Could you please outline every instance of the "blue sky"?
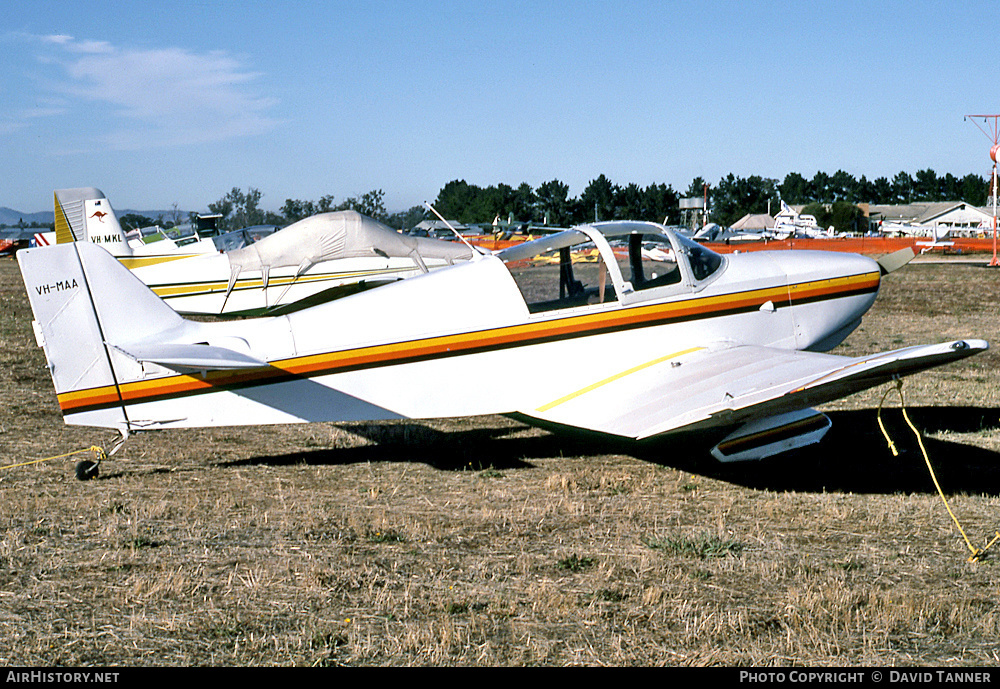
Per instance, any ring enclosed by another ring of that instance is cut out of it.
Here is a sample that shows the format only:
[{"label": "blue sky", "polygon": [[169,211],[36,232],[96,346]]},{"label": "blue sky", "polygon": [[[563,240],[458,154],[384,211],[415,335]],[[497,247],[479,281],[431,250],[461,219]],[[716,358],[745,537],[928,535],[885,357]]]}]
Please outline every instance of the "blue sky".
[{"label": "blue sky", "polygon": [[118,208],[203,210],[233,187],[260,189],[264,208],[277,211],[287,198],[314,200],[331,193],[337,201],[381,187],[389,212],[432,201],[445,183],[458,178],[481,186],[562,180],[576,197],[600,173],[620,184],[668,183],[682,193],[696,175],[714,183],[727,173],[782,178],[789,172],[844,171],[871,178],[930,168],[941,174],[987,174],[990,141],[963,115],[1000,112],[996,96],[996,2],[856,2],[852,0],[799,2],[553,2],[231,2],[39,2],[9,2],[0,34],[0,205],[28,212],[50,209],[53,188],[99,186]]}]

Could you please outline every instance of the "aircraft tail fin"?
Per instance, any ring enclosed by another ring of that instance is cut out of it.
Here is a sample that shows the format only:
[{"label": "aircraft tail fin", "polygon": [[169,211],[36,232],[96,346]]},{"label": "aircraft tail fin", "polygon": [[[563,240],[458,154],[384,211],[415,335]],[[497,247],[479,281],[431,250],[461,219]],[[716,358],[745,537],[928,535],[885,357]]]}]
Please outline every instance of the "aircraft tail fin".
[{"label": "aircraft tail fin", "polygon": [[103,246],[115,256],[131,256],[132,252],[110,202],[101,190],[94,188],[57,189],[54,193],[54,200],[56,239],[59,244],[81,241],[89,241]]},{"label": "aircraft tail fin", "polygon": [[17,257],[35,320],[33,324],[38,344],[43,347],[61,408],[67,423],[128,430],[128,420],[120,388],[122,382],[142,379],[142,364],[115,346],[160,339],[164,333],[181,329],[186,322],[104,249],[88,241],[19,251]]}]

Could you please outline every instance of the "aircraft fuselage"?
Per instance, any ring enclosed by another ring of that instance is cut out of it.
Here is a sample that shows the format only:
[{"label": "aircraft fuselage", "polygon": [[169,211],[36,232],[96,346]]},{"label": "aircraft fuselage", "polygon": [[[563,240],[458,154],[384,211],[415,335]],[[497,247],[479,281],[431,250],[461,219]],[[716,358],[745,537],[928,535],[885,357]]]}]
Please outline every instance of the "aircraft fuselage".
[{"label": "aircraft fuselage", "polygon": [[[260,368],[182,372],[128,356],[129,339],[148,338],[148,332],[104,325],[105,339],[121,346],[106,350],[115,381],[82,389],[56,389],[67,423],[141,430],[201,426],[440,417],[519,412],[544,407],[594,381],[608,380],[653,364],[664,365],[691,350],[691,343],[730,341],[790,350],[826,351],[848,336],[874,301],[881,281],[878,263],[862,256],[821,252],[758,252],[727,256],[710,275],[699,280],[686,265],[681,280],[666,288],[635,289],[619,267],[611,265],[616,250],[597,241],[612,278],[604,301],[532,313],[509,268],[498,256],[488,256],[285,316],[224,323],[178,321],[163,325],[158,342],[218,344],[267,363]],[[115,290],[113,278],[90,270],[90,291]]]}]

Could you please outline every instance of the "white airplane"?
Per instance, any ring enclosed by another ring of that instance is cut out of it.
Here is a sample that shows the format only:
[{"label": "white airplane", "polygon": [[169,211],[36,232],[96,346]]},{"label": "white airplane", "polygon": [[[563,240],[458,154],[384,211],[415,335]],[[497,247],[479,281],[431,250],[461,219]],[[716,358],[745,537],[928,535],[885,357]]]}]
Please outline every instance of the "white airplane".
[{"label": "white airplane", "polygon": [[782,238],[794,237],[803,238],[830,238],[844,235],[835,233],[832,226],[825,230],[820,227],[815,216],[806,214],[801,215],[796,212],[783,201],[781,201],[781,209],[775,217],[775,223],[772,231],[775,236]]},{"label": "white airplane", "polygon": [[232,233],[210,238],[192,237],[175,242],[168,237],[145,245],[140,238],[128,238],[122,230],[109,201],[99,189],[85,188],[55,191],[57,242],[89,241],[103,246],[179,313],[190,315],[256,315],[296,309],[366,288],[392,282],[470,258],[473,251],[468,245],[431,239],[404,236],[380,222],[352,211],[337,211],[308,217],[241,247],[222,253],[215,246],[227,246]]},{"label": "white airplane", "polygon": [[892,237],[920,237],[929,238],[934,242],[939,242],[947,238],[950,234],[952,228],[949,226],[927,226],[917,225],[905,222],[885,221],[879,223],[879,231],[884,235]]},{"label": "white airplane", "polygon": [[20,228],[0,228],[0,255],[9,253],[12,254],[22,248],[27,248],[34,239],[37,233],[34,229]]},{"label": "white airplane", "polygon": [[[876,261],[860,255],[812,251],[753,252],[723,257],[652,222],[609,222],[582,226],[409,279],[282,316],[209,323],[183,319],[100,247],[84,242],[17,253],[33,312],[37,340],[44,349],[65,423],[118,429],[122,443],[132,432],[174,428],[511,414],[538,425],[584,429],[628,439],[668,436],[687,431],[707,431],[713,456],[723,461],[758,459],[820,441],[831,420],[811,407],[988,349],[986,341],[970,339],[908,348],[856,358],[823,354],[855,329],[876,298],[882,275],[913,258],[910,249]],[[646,261],[641,252],[645,242],[669,243],[676,261]]]}]

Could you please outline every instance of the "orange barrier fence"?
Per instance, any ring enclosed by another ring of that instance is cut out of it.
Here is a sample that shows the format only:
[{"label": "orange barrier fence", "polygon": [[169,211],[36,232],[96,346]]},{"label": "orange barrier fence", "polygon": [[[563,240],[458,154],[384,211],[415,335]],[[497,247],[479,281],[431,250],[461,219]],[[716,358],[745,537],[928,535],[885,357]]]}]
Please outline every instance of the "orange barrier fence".
[{"label": "orange barrier fence", "polygon": [[993,253],[993,238],[950,238],[933,243],[930,238],[910,237],[896,238],[880,237],[826,238],[825,239],[801,238],[752,242],[706,243],[706,246],[719,253],[731,253],[736,251],[783,250],[824,250],[876,255],[884,255],[910,246],[919,253],[927,253],[931,252],[952,254]]},{"label": "orange barrier fence", "polygon": [[[719,253],[726,253],[768,250],[823,250],[875,255],[884,255],[910,246],[919,253],[974,254],[991,254],[993,250],[993,238],[949,238],[933,244],[928,237],[905,237],[899,238],[879,237],[826,238],[801,238],[774,240],[704,243],[705,246]],[[474,237],[466,237],[469,242],[493,251],[500,250],[534,238],[520,237],[501,241],[489,235]]]}]

